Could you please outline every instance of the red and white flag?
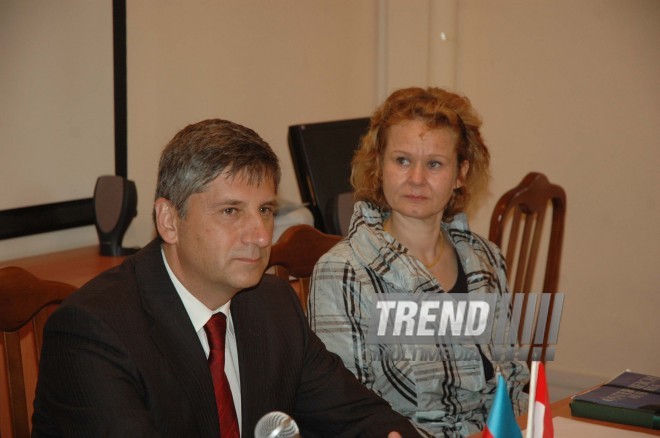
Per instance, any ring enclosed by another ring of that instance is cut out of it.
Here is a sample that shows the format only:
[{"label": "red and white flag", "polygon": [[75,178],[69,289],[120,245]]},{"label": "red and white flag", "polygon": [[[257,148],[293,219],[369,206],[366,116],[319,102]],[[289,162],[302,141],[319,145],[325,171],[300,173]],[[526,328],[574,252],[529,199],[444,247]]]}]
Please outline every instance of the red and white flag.
[{"label": "red and white flag", "polygon": [[532,363],[532,375],[530,389],[530,404],[529,415],[526,434],[527,437],[536,438],[554,438],[554,432],[553,428],[549,394],[545,373],[544,365],[539,362]]}]

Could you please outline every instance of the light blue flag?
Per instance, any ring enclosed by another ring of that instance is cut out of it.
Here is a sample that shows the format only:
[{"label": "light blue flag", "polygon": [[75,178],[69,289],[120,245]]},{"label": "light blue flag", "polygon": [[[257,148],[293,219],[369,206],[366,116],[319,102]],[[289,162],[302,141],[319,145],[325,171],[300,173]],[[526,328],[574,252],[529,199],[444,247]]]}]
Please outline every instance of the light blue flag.
[{"label": "light blue flag", "polygon": [[512,403],[508,395],[506,382],[503,377],[499,374],[496,392],[492,406],[488,416],[486,427],[483,432],[483,438],[522,438],[522,433],[516,421],[512,406]]}]

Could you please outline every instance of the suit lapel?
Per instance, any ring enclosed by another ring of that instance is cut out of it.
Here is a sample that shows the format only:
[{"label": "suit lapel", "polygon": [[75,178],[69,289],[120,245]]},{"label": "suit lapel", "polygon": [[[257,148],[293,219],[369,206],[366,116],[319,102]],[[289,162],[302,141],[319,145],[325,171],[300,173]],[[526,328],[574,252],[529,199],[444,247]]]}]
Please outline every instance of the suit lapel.
[{"label": "suit lapel", "polygon": [[251,299],[249,289],[238,294],[232,299],[231,310],[237,345],[240,374],[241,391],[242,429],[244,434],[248,435],[246,428],[256,424],[261,417],[269,412],[269,408],[272,404],[270,391],[264,390],[268,383],[264,381],[264,367],[268,366],[271,356],[268,343],[263,341],[267,338],[268,329],[262,326],[262,322],[255,310],[259,308],[258,303],[249,304]]},{"label": "suit lapel", "polygon": [[212,379],[208,368],[205,354],[185,309],[169,277],[163,262],[160,247],[160,242],[156,239],[146,247],[142,254],[134,259],[137,281],[144,309],[152,318],[150,334],[154,342],[167,360],[196,414],[201,436],[219,437],[219,428]]}]

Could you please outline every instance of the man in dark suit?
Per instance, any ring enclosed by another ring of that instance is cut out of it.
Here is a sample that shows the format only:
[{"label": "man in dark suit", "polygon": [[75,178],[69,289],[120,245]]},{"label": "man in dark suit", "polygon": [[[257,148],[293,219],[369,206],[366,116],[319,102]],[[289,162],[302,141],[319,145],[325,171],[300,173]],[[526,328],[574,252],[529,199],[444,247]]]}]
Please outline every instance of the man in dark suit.
[{"label": "man in dark suit", "polygon": [[[387,403],[361,385],[309,328],[293,291],[285,282],[263,273],[269,257],[280,168],[274,152],[253,130],[222,120],[207,120],[184,128],[169,142],[160,159],[154,214],[158,237],[133,257],[83,286],[50,317],[45,330],[33,420],[33,436],[124,436],[219,437],[252,435],[257,421],[271,410],[290,414],[301,428],[302,436],[385,436],[392,430],[407,436],[418,436],[410,421],[391,410]],[[220,348],[207,327],[219,312],[226,332]],[[220,372],[210,371],[207,356],[223,357]]]}]

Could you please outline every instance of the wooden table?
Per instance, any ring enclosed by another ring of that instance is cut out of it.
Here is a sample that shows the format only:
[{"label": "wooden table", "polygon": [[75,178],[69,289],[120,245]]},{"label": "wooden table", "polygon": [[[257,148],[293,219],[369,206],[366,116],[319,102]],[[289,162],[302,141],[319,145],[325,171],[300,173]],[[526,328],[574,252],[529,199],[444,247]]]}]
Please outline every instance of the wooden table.
[{"label": "wooden table", "polygon": [[[551,404],[551,408],[553,417],[561,417],[568,418],[572,420],[594,424],[610,428],[644,433],[657,436],[660,436],[660,430],[656,430],[648,428],[610,422],[603,421],[580,417],[571,416],[570,405],[571,396]],[[523,415],[516,419],[522,431],[527,427],[527,415]]]},{"label": "wooden table", "polygon": [[[575,417],[571,415],[570,408],[570,403],[571,397],[566,398],[553,403],[552,403],[551,407],[553,418],[561,417],[577,421],[589,423],[615,429],[630,431],[639,432],[651,435],[660,436],[660,430],[655,430],[653,429],[616,423],[590,419],[581,417]],[[521,430],[524,431],[527,426],[527,415],[525,414],[517,418],[517,422]],[[479,432],[479,433],[471,435],[470,438],[481,438],[483,433]]]},{"label": "wooden table", "polygon": [[98,246],[91,246],[17,259],[0,261],[0,267],[9,266],[20,266],[41,279],[60,281],[79,287],[102,272],[121,263],[125,257],[121,256],[114,257],[100,255]]}]

